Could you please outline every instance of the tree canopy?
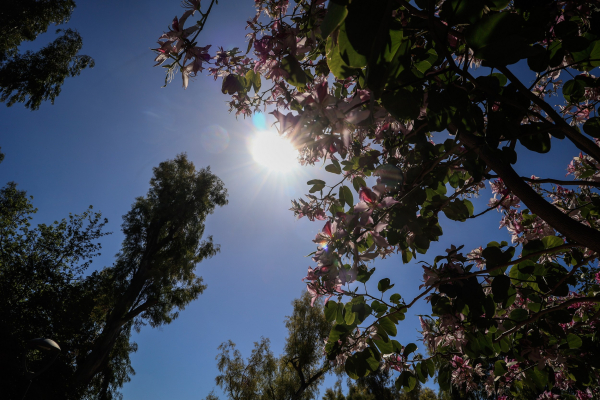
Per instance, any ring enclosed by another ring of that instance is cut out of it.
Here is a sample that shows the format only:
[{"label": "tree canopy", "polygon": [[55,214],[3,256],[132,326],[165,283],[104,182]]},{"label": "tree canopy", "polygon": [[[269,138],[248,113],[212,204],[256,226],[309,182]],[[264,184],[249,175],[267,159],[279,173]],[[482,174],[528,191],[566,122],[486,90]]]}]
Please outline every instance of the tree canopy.
[{"label": "tree canopy", "polygon": [[[305,400],[314,399],[318,392],[318,384],[322,382],[325,374],[331,369],[322,352],[323,342],[332,326],[324,317],[322,302],[317,302],[311,307],[311,296],[306,291],[300,298],[293,301],[293,312],[291,316],[286,317],[285,324],[288,331],[283,353],[280,357],[276,357],[271,350],[269,338],[261,338],[259,342],[255,342],[251,355],[245,361],[235,344],[230,339],[219,346],[220,353],[216,357],[219,375],[215,378],[217,385],[221,387],[229,400],[248,400],[252,399],[269,400]],[[212,394],[205,400],[215,400],[218,398]]]},{"label": "tree canopy", "polygon": [[76,30],[70,29],[56,31],[60,36],[37,52],[27,51],[21,55],[18,47],[25,41],[33,41],[42,33],[46,32],[51,24],[59,25],[68,22],[75,6],[74,0],[49,0],[45,1],[25,0],[7,3],[0,12],[0,100],[10,106],[18,102],[25,103],[26,107],[32,110],[38,109],[43,101],[49,100],[52,104],[60,92],[65,79],[79,75],[83,69],[94,66],[94,61],[91,57],[78,54],[82,47],[82,38]]},{"label": "tree canopy", "polygon": [[[32,396],[51,399],[60,398],[70,399],[87,398],[108,399],[119,397],[118,390],[134,372],[128,355],[138,348],[130,339],[133,328],[138,330],[145,324],[155,327],[172,322],[186,305],[197,298],[205,288],[201,277],[195,275],[195,267],[199,262],[216,254],[220,250],[210,236],[202,242],[205,218],[217,207],[227,204],[227,193],[221,180],[207,168],[198,170],[183,154],[156,167],[147,195],[136,199],[131,209],[123,218],[124,242],[113,266],[90,272],[86,272],[101,247],[97,241],[107,233],[101,232],[107,221],[91,209],[50,225],[41,224],[34,228],[30,227],[31,214],[36,212],[25,193],[11,183],[0,191],[0,337],[8,344],[4,350],[7,359],[26,361],[28,370],[35,371],[47,361],[42,353],[26,351],[26,342],[37,337],[52,338],[63,349],[52,368],[35,378],[30,390]],[[3,394],[12,399],[23,398],[29,378],[24,370],[8,363],[2,363]]]},{"label": "tree canopy", "polygon": [[[185,11],[159,39],[157,64],[167,62],[168,78],[180,71],[186,88],[190,77],[205,69],[222,80],[222,92],[231,96],[230,108],[243,117],[270,107],[278,122],[279,133],[298,147],[300,163],[311,165],[322,162],[332,178],[309,180],[307,196],[292,203],[294,215],[324,222],[324,227],[314,240],[317,247],[306,279],[312,296],[332,298],[325,307],[326,319],[334,323],[325,349],[330,363],[343,366],[354,380],[378,371],[381,363],[397,371],[396,385],[411,390],[440,368],[438,380],[442,389],[470,392],[483,387],[488,396],[539,398],[591,398],[598,395],[600,375],[598,325],[600,314],[600,276],[598,272],[600,196],[600,163],[597,68],[600,64],[600,18],[597,1],[510,0],[386,0],[374,5],[370,0],[295,0],[256,0],[257,14],[248,21],[248,51],[219,49],[212,55],[196,41],[214,1],[203,10],[198,0],[184,2]],[[462,223],[467,233],[469,222],[494,209],[501,213],[500,225],[511,235],[511,243],[500,239],[463,251],[460,234],[452,237],[455,244],[442,255],[430,255],[431,242],[439,240],[449,223]],[[410,300],[393,291],[394,276],[370,283],[374,261],[397,254],[405,265],[427,254],[419,295]],[[417,345],[392,339],[409,309],[419,300],[429,302],[431,315],[421,317],[422,336],[430,357],[415,356]],[[532,175],[531,168],[555,163],[551,150],[561,142],[577,150],[566,167],[568,178]],[[472,200],[489,189],[494,196],[486,206]],[[197,13],[201,17],[194,26],[187,21]]]}]

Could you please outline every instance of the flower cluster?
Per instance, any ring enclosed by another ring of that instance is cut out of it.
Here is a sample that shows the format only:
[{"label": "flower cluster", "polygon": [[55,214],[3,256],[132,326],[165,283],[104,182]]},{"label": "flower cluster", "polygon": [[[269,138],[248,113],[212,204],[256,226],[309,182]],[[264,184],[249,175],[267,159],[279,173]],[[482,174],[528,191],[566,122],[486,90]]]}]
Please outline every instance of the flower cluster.
[{"label": "flower cluster", "polygon": [[[598,394],[581,383],[600,378],[583,343],[590,341],[600,316],[600,275],[597,264],[600,240],[593,239],[600,227],[600,154],[599,137],[600,82],[591,72],[600,62],[589,57],[599,45],[594,13],[599,1],[508,2],[504,7],[489,4],[469,16],[443,2],[433,2],[435,10],[423,10],[404,0],[389,3],[391,8],[370,6],[366,0],[354,0],[347,5],[317,0],[255,0],[256,13],[247,23],[248,53],[220,48],[213,57],[194,42],[208,15],[200,10],[200,0],[188,0],[184,13],[159,40],[157,63],[173,60],[169,72],[182,71],[184,85],[207,65],[210,75],[223,81],[222,92],[231,96],[230,109],[240,116],[268,110],[276,119],[279,132],[297,148],[302,165],[323,164],[336,180],[332,183],[317,179],[309,181],[310,193],[292,203],[293,214],[325,225],[313,240],[316,246],[305,280],[313,301],[320,297],[352,300],[334,313],[339,338],[325,344],[328,360],[351,369],[376,353],[383,354],[382,365],[407,377],[423,376],[425,361],[418,357],[409,360],[410,349],[390,339],[403,315],[419,298],[431,302],[432,315],[420,317],[423,339],[432,357],[450,373],[439,375],[440,382],[505,398],[519,389],[521,381],[540,398],[554,398],[556,390],[569,391],[582,400]],[[500,224],[512,236],[512,244],[491,242],[463,256],[455,246],[425,265],[420,295],[406,304],[396,292],[386,301],[382,295],[394,285],[388,277],[377,283],[378,296],[359,292],[356,283],[368,283],[373,270],[367,266],[377,259],[399,254],[405,264],[426,252],[442,236],[445,220],[463,222],[495,209],[501,213]],[[566,169],[575,181],[519,175],[512,166],[527,151],[545,154],[558,139],[569,140],[582,151]],[[529,87],[511,72],[511,65],[525,59],[536,77]],[[488,179],[493,197],[485,210],[476,214],[471,199],[484,192]],[[528,374],[534,367],[553,391],[538,391]],[[202,16],[195,26],[184,28],[186,20],[197,12]],[[481,64],[493,68],[488,75],[470,73]],[[554,96],[565,100],[557,109]]]}]

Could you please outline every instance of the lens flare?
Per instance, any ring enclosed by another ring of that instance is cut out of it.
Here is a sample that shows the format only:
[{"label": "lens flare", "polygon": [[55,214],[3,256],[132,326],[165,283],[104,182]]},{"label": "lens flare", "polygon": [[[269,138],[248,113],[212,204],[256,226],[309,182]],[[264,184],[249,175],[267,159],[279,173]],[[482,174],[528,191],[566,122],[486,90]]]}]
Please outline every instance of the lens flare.
[{"label": "lens flare", "polygon": [[221,153],[228,147],[230,140],[228,132],[222,127],[218,125],[210,125],[204,129],[201,133],[201,143],[204,149],[210,153],[217,154]]}]

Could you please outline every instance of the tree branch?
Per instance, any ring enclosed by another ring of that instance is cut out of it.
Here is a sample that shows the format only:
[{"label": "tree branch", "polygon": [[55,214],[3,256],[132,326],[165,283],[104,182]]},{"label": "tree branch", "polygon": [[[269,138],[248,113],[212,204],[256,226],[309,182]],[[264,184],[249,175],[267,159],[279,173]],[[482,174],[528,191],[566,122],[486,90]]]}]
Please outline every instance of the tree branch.
[{"label": "tree branch", "polygon": [[[299,400],[301,397],[303,393],[307,388],[321,377],[327,370],[328,369],[322,368],[316,373],[316,374],[312,376],[304,383],[301,386],[292,397],[292,400]],[[296,366],[293,367],[296,368]]]},{"label": "tree branch", "polygon": [[[485,163],[489,166],[502,178],[506,185],[531,211],[539,216],[553,228],[571,240],[595,251],[600,253],[600,232],[582,224],[565,214],[544,199],[528,184],[515,172],[511,165],[498,158],[493,152],[485,143],[482,138],[463,132],[458,133],[462,142],[477,153]],[[455,132],[458,130],[454,127]]]},{"label": "tree branch", "polygon": [[497,69],[510,79],[511,82],[515,84],[524,95],[546,112],[548,116],[559,125],[564,134],[581,150],[587,153],[597,161],[600,162],[600,148],[591,140],[587,138],[565,122],[564,120],[552,106],[530,91],[520,81],[506,66],[496,66]]},{"label": "tree branch", "polygon": [[510,335],[522,327],[535,321],[544,315],[567,307],[572,304],[585,302],[600,303],[600,298],[592,297],[588,297],[584,298],[574,298],[566,301],[554,307],[548,308],[535,314],[527,320],[520,322],[512,328],[506,331],[494,340],[494,344],[498,342],[508,335]]},{"label": "tree branch", "polygon": [[[570,185],[587,186],[600,187],[600,182],[590,181],[574,181],[576,180],[571,181],[561,180],[551,178],[535,179],[522,177],[520,178],[527,182],[538,183],[554,183],[558,185],[568,186]],[[489,178],[491,179],[499,177],[496,175],[490,175]]]},{"label": "tree branch", "polygon": [[144,303],[128,313],[123,317],[123,320],[127,321],[132,319],[134,318],[151,307],[159,303],[155,300],[149,300]]}]

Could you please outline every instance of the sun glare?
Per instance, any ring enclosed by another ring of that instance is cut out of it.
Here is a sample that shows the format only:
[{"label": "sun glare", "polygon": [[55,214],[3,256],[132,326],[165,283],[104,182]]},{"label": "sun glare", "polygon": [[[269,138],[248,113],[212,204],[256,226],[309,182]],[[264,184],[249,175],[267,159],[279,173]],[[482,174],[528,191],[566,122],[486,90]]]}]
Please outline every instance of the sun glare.
[{"label": "sun glare", "polygon": [[297,160],[298,152],[289,141],[272,131],[259,131],[253,139],[251,143],[251,153],[255,161],[271,171],[278,172],[288,172],[295,168],[298,164]]}]

